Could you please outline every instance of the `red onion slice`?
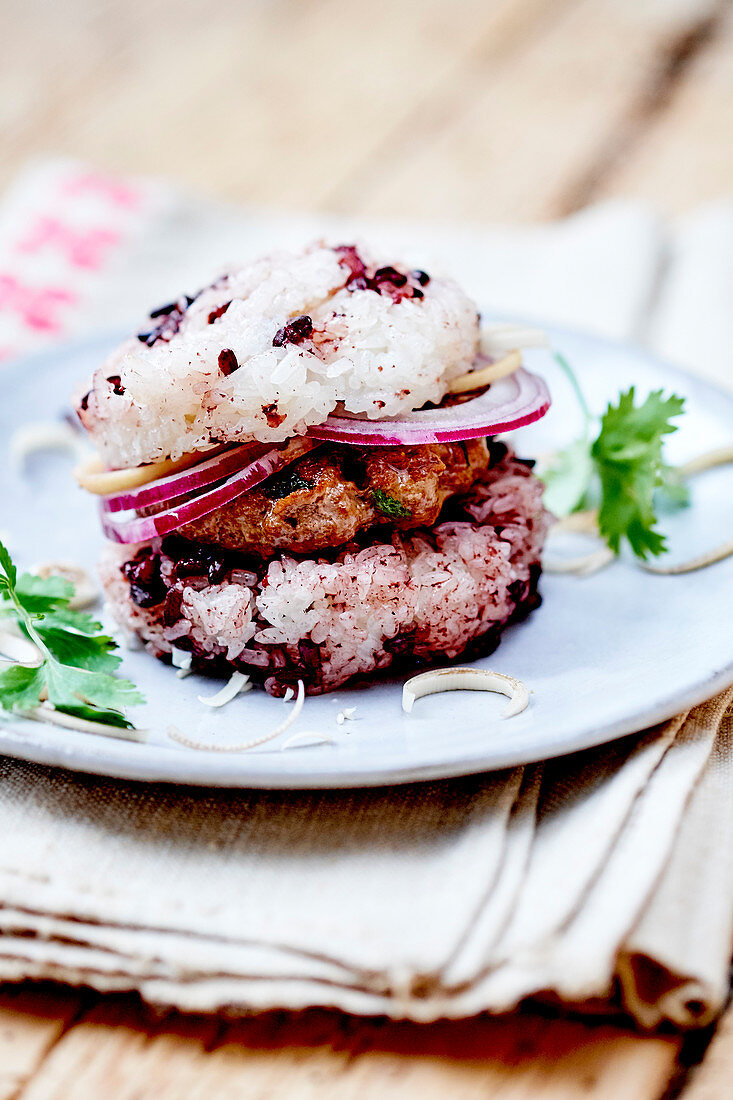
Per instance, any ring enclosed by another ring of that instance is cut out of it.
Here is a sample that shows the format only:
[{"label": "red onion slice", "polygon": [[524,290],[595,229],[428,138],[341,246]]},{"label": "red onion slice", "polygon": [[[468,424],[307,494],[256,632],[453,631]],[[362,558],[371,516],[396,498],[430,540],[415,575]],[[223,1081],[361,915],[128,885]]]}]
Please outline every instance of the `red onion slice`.
[{"label": "red onion slice", "polygon": [[317,446],[316,442],[306,439],[292,440],[285,450],[272,450],[251,462],[245,467],[211,490],[192,497],[173,507],[149,516],[142,517],[136,516],[127,520],[114,519],[102,509],[102,526],[105,536],[112,541],[124,544],[144,543],[172,532],[185,524],[201,518],[232,501]]},{"label": "red onion slice", "polygon": [[211,484],[242,469],[252,461],[252,449],[250,445],[243,445],[227,450],[186,469],[157,479],[142,486],[106,496],[102,498],[102,511],[110,513],[140,508],[169,501]]},{"label": "red onion slice", "polygon": [[330,415],[323,424],[309,428],[308,435],[315,439],[363,445],[417,445],[456,441],[498,434],[526,425],[540,418],[548,411],[551,401],[549,392],[543,379],[521,367],[510,375],[495,382],[483,393],[469,401],[443,408],[416,410],[398,419],[377,421]]}]

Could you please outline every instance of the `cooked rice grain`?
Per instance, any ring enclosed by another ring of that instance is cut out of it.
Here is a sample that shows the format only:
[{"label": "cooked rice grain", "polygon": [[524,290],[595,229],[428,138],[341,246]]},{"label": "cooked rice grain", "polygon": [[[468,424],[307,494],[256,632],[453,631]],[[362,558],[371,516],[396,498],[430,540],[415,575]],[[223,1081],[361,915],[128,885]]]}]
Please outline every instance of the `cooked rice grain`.
[{"label": "cooked rice grain", "polygon": [[[415,297],[373,289],[345,289],[351,275],[335,249],[317,244],[297,254],[277,253],[225,275],[170,314],[147,321],[152,347],[139,337],[129,339],[93,374],[92,387],[77,395],[76,408],[104,461],[112,467],[130,466],[207,448],[215,442],[280,442],[325,420],[340,401],[349,412],[372,418],[383,418],[420,407],[427,401],[440,401],[450,380],[468,371],[479,347],[476,306],[451,279],[433,278],[414,287]],[[272,341],[289,321],[304,314],[312,320],[312,336],[275,346]]]},{"label": "cooked rice grain", "polygon": [[[406,537],[375,532],[366,546],[350,546],[330,558],[300,560],[281,554],[262,567],[256,584],[234,583],[232,574],[221,583],[198,588],[184,583],[179,619],[166,626],[160,607],[144,610],[130,600],[129,586],[120,569],[122,551],[110,548],[102,567],[102,578],[110,604],[122,625],[138,632],[154,655],[166,656],[173,646],[191,649],[199,666],[210,660],[218,672],[228,665],[255,675],[272,694],[280,694],[302,677],[310,694],[335,689],[351,679],[388,667],[395,659],[416,663],[454,658],[505,624],[522,606],[531,606],[548,519],[541,505],[541,483],[510,454],[467,494],[461,506],[466,517],[443,522],[432,529],[419,529]],[[161,549],[161,572],[166,583],[173,584],[173,563]]]}]

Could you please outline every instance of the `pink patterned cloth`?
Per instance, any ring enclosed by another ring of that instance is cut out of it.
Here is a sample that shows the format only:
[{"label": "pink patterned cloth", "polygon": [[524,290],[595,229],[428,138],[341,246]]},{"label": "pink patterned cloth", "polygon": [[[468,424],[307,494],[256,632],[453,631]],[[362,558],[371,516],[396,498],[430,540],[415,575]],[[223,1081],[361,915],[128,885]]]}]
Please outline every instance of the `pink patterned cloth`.
[{"label": "pink patterned cloth", "polygon": [[[115,177],[76,161],[56,159],[30,165],[18,178],[0,203],[0,361],[63,340],[132,329],[156,304],[196,290],[223,268],[280,248],[294,248],[323,236],[333,241],[364,239],[430,269],[461,273],[461,282],[476,301],[491,302],[498,313],[538,317],[623,339],[638,326],[639,306],[656,278],[662,237],[657,221],[635,205],[609,202],[554,225],[510,229],[494,227],[463,229],[405,224],[383,224],[321,214],[287,214],[236,207],[192,195],[164,180]],[[633,242],[634,266],[629,270],[628,255]]]},{"label": "pink patterned cloth", "polygon": [[90,305],[101,281],[113,277],[117,261],[146,219],[153,215],[161,192],[160,185],[122,180],[71,162],[55,162],[31,169],[20,178],[6,199],[0,221],[0,361],[12,358],[25,351],[70,337],[86,326]]}]

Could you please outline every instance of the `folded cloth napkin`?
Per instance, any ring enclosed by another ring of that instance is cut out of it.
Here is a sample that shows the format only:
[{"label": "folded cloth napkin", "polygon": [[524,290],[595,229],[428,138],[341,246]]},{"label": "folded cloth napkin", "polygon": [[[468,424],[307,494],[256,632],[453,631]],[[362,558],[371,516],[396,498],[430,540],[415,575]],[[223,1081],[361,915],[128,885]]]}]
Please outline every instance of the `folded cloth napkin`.
[{"label": "folded cloth napkin", "polygon": [[[55,978],[105,989],[135,989],[152,1001],[198,1010],[336,1005],[353,1012],[430,1019],[509,1009],[527,997],[543,997],[593,1008],[623,1007],[647,1027],[666,1020],[685,1028],[712,1018],[724,1001],[733,922],[733,690],[659,727],[571,757],[489,775],[380,790],[301,792],[206,791],[78,776],[5,759],[0,769],[0,979]],[[723,206],[703,212],[672,230],[636,204],[598,206],[557,225],[511,229],[443,229],[243,212],[181,195],[162,183],[105,177],[79,164],[54,162],[29,169],[0,209],[0,354],[10,358],[25,349],[90,331],[135,324],[148,307],[206,279],[222,262],[318,235],[375,238],[427,265],[432,261],[457,271],[478,300],[501,310],[568,323],[616,337],[642,339],[722,380],[731,322],[717,285],[733,263],[733,210]]]}]

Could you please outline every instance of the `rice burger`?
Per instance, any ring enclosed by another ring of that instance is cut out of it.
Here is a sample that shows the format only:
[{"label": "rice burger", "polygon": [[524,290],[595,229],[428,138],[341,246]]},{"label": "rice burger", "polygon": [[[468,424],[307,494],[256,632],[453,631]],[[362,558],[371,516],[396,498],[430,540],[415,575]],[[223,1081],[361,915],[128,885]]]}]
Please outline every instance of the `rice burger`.
[{"label": "rice burger", "polygon": [[271,255],[228,273],[203,290],[154,310],[140,332],[114,351],[75,400],[76,411],[99,456],[78,474],[81,485],[100,497],[103,529],[110,542],[100,569],[109,604],[121,625],[137,634],[156,658],[190,652],[194,669],[216,673],[243,671],[278,697],[302,679],[309,694],[329,691],[380,670],[408,668],[491,652],[504,626],[536,607],[541,552],[547,525],[539,480],[497,435],[542,416],[550,404],[544,381],[524,369],[510,332],[481,333],[475,305],[456,283],[397,263],[376,262],[355,247],[317,244],[299,253]]}]

